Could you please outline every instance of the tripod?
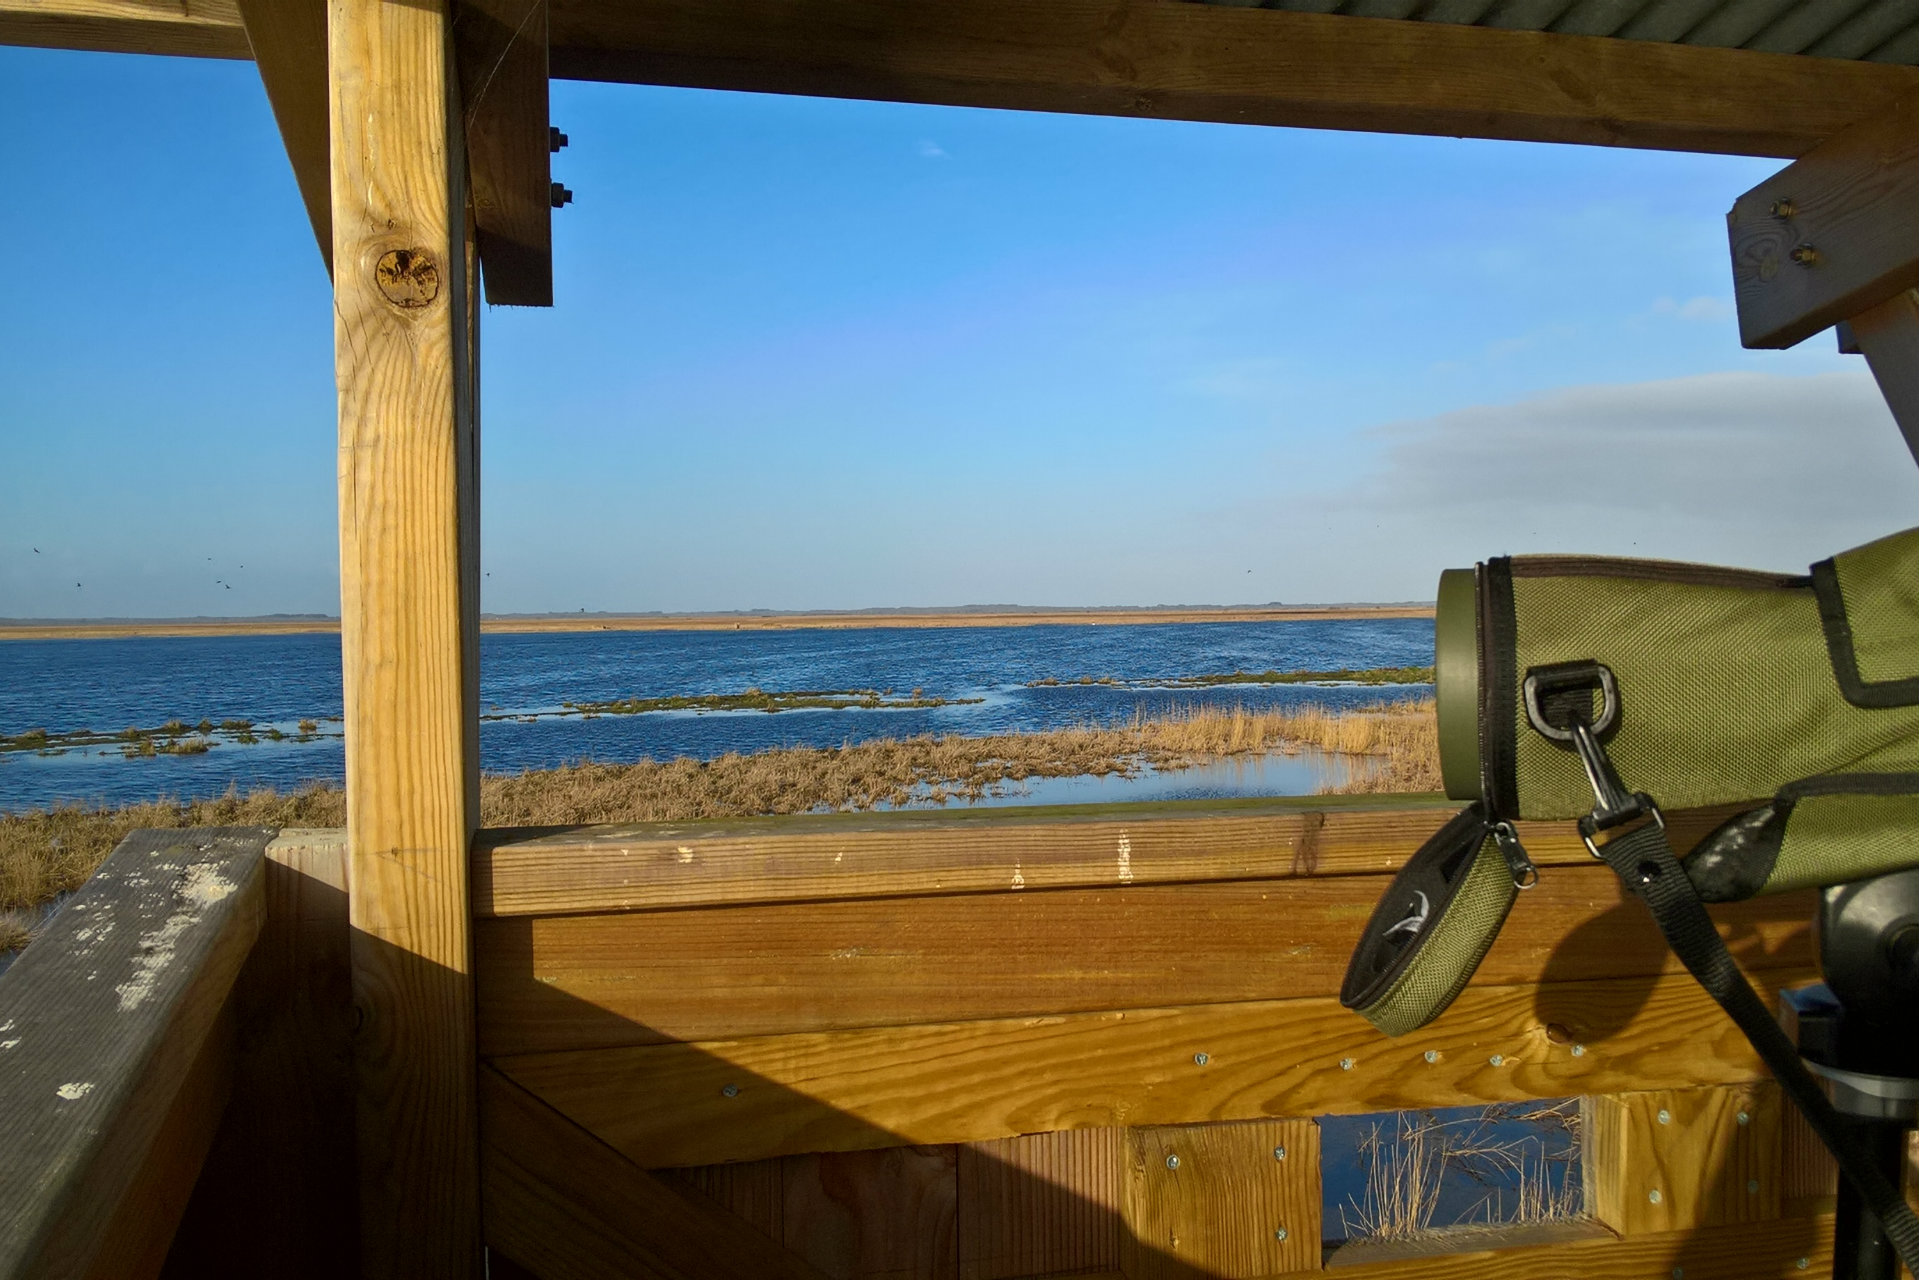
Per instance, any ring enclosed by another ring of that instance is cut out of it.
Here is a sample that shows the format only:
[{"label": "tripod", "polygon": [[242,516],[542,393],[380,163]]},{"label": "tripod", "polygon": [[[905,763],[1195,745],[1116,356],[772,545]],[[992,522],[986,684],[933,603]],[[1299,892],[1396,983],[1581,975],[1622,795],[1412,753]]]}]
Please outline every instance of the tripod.
[{"label": "tripod", "polygon": [[[1814,923],[1820,964],[1827,983],[1781,992],[1781,1019],[1809,1069],[1819,1077],[1836,1109],[1849,1121],[1856,1137],[1896,1188],[1904,1172],[1908,1131],[1919,1118],[1919,869],[1824,889]],[[1864,1205],[1848,1179],[1841,1178],[1836,1205],[1833,1280],[1897,1280],[1900,1264],[1878,1218]]]}]

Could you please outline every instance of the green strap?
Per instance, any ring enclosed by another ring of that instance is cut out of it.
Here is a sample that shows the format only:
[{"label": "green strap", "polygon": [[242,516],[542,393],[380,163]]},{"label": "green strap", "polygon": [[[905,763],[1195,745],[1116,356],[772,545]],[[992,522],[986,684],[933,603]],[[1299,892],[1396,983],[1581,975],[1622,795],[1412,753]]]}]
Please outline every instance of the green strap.
[{"label": "green strap", "polygon": [[1919,1276],[1919,1220],[1862,1146],[1804,1064],[1796,1048],[1741,974],[1668,842],[1662,823],[1648,821],[1596,849],[1630,892],[1644,900],[1675,955],[1741,1029],[1786,1092],[1793,1099],[1880,1223],[1906,1267]]}]

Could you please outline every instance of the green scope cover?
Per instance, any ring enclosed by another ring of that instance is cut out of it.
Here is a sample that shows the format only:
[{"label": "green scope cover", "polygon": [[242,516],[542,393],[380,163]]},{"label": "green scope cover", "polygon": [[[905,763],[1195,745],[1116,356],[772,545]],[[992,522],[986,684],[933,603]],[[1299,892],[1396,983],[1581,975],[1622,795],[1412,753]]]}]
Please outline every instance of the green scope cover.
[{"label": "green scope cover", "polygon": [[1490,834],[1499,820],[1577,818],[1593,809],[1593,791],[1575,751],[1533,730],[1522,697],[1527,672],[1563,663],[1596,662],[1611,670],[1619,697],[1616,720],[1603,742],[1622,782],[1668,809],[1737,805],[1745,809],[1704,840],[1683,863],[1703,899],[1715,901],[1852,881],[1919,864],[1919,528],[1845,552],[1794,576],[1636,559],[1534,555],[1501,559],[1442,575],[1435,622],[1438,732],[1446,792],[1473,803],[1412,857],[1379,905],[1350,964],[1341,999],[1389,1034],[1401,1034],[1435,1018],[1463,988],[1499,930],[1517,892]]}]

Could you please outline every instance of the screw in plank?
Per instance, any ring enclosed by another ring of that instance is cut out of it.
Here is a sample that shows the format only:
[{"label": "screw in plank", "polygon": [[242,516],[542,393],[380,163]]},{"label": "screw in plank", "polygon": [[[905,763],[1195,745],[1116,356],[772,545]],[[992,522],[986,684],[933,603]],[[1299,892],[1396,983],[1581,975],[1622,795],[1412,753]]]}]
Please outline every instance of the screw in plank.
[{"label": "screw in plank", "polygon": [[568,145],[570,140],[567,134],[556,127],[550,126],[549,133],[550,153],[557,153]]},{"label": "screw in plank", "polygon": [[1273,1149],[1274,1158],[1278,1161],[1284,1161],[1287,1157],[1287,1149],[1283,1146],[1278,1146]]},{"label": "screw in plank", "polygon": [[1819,251],[1809,243],[1801,243],[1793,248],[1788,255],[1790,260],[1801,267],[1808,268],[1816,266],[1820,259]]},{"label": "screw in plank", "polygon": [[1748,1194],[1757,1194],[1760,1185],[1757,1179],[1753,1179],[1748,1181],[1746,1190]]},{"label": "screw in plank", "polygon": [[1488,1059],[1490,1065],[1496,1068],[1503,1066],[1503,1055],[1495,1054]]},{"label": "screw in plank", "polygon": [[1665,1109],[1661,1109],[1657,1114],[1657,1120],[1659,1124],[1666,1125],[1670,1123],[1670,1115],[1669,1111]]},{"label": "screw in plank", "polygon": [[1165,1166],[1170,1170],[1177,1170],[1180,1166],[1180,1157],[1176,1154],[1169,1154],[1165,1160]]},{"label": "screw in plank", "polygon": [[1586,1051],[1584,1044],[1576,1043],[1571,1048],[1571,1054],[1575,1057],[1583,1057]]},{"label": "screw in plank", "polygon": [[1204,1052],[1194,1053],[1193,1060],[1196,1065],[1203,1066],[1207,1065],[1209,1061],[1209,1055]]},{"label": "screw in plank", "polygon": [[1650,1191],[1648,1198],[1650,1203],[1654,1204],[1658,1204],[1662,1202],[1663,1198],[1661,1191],[1655,1188]]},{"label": "screw in plank", "polygon": [[1288,1239],[1288,1230],[1283,1226],[1276,1229],[1274,1233],[1274,1238],[1278,1241],[1283,1242]]},{"label": "screw in plank", "polygon": [[1673,1280],[1684,1280],[1684,1269],[1681,1267],[1674,1267],[1671,1273]]},{"label": "screw in plank", "polygon": [[1749,1124],[1750,1118],[1749,1114],[1745,1111],[1737,1112],[1736,1121],[1740,1126],[1745,1126]]},{"label": "screw in plank", "polygon": [[1439,1056],[1436,1050],[1426,1050],[1423,1055],[1425,1061],[1430,1064],[1436,1062]]},{"label": "screw in plank", "polygon": [[730,1083],[723,1086],[722,1091],[723,1096],[730,1098],[736,1097],[739,1093],[739,1088],[737,1084]]},{"label": "screw in plank", "polygon": [[1800,1270],[1806,1270],[1809,1265],[1809,1259],[1806,1257],[1801,1257],[1796,1260],[1796,1268]]},{"label": "screw in plank", "polygon": [[1354,1058],[1347,1057],[1340,1060],[1339,1067],[1344,1071],[1349,1071],[1353,1069],[1355,1062]]}]

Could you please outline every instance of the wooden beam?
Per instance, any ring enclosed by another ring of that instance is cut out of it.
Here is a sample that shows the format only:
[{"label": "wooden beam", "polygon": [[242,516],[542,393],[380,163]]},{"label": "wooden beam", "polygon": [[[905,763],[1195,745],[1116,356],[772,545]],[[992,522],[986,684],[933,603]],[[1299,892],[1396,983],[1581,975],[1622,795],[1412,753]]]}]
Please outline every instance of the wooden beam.
[{"label": "wooden beam", "polygon": [[1215,1125],[1137,1127],[1126,1131],[1125,1189],[1121,1200],[1125,1223],[1122,1271],[1133,1280],[1201,1280],[1206,1277],[1262,1277],[1289,1272],[1319,1272],[1321,1261],[1321,1188],[1319,1127],[1312,1119],[1282,1119]]},{"label": "wooden beam", "polygon": [[1115,1271],[1120,1257],[1120,1197],[1123,1130],[1108,1128],[1047,1132],[959,1145],[957,1153],[959,1271],[962,1280],[999,1280],[1003,1278]]},{"label": "wooden beam", "polygon": [[[1010,888],[1100,887],[1396,871],[1457,809],[1440,807],[1436,797],[1365,796],[1348,801],[1322,796],[1206,805],[1117,805],[1039,814],[1004,809],[963,814],[822,815],[726,822],[625,824],[546,831],[499,829],[479,833],[473,867],[475,914],[501,916],[1004,891]],[[1591,860],[1571,823],[1521,823],[1519,831],[1539,866],[1590,866]],[[1668,814],[1676,848],[1687,849],[1737,809]]]},{"label": "wooden beam", "polygon": [[712,1280],[735,1277],[769,1280],[826,1280],[822,1274],[776,1244],[741,1226],[730,1214],[681,1195],[513,1083],[483,1067],[480,1077],[486,1237],[490,1245],[545,1280]]},{"label": "wooden beam", "polygon": [[551,306],[553,302],[551,235],[552,206],[548,99],[547,0],[463,0],[456,14],[455,33],[472,190],[487,301],[494,305]]},{"label": "wooden beam", "polygon": [[1877,108],[1737,199],[1727,217],[1742,343],[1749,348],[1785,348],[1919,285],[1919,92],[1910,92]]},{"label": "wooden beam", "polygon": [[240,59],[251,56],[235,0],[0,0],[0,44],[61,49]]},{"label": "wooden beam", "polygon": [[[1173,1006],[1337,994],[1361,926],[1390,883],[1386,876],[1347,876],[829,902],[475,922],[480,1051],[487,1055],[1152,1006]],[[1648,977],[1682,970],[1642,906],[1622,899],[1616,877],[1587,857],[1587,866],[1550,868],[1518,904],[1473,978],[1478,985]],[[1749,969],[1811,964],[1809,893],[1758,898],[1713,909],[1735,954]]]},{"label": "wooden beam", "polygon": [[[1147,1124],[1179,1124],[1471,1104],[1751,1081],[1765,1072],[1745,1038],[1689,977],[1468,989],[1442,1019],[1419,1032],[1391,1041],[1333,999],[1299,999],[1172,1009],[1143,1009],[495,1058],[498,1069],[645,1167],[689,1166],[802,1152],[979,1140],[1052,1130]],[[1768,996],[1807,970],[1770,970],[1752,979]]]},{"label": "wooden beam", "polygon": [[261,926],[263,850],[272,833],[259,827],[134,832],[125,840],[0,981],[0,1225],[0,1278],[26,1280],[31,1276],[154,1275],[216,1127],[232,1065],[231,1023],[222,1020],[234,982]]},{"label": "wooden beam", "polygon": [[1775,1083],[1765,1081],[1717,1088],[1639,1092],[1590,1098],[1584,1103],[1583,1166],[1586,1210],[1615,1232],[1628,1236],[1764,1221],[1779,1216],[1785,1176],[1781,1147],[1781,1097]]},{"label": "wooden beam", "polygon": [[326,268],[331,274],[333,252],[326,0],[237,0],[249,47],[258,69]]},{"label": "wooden beam", "polygon": [[349,907],[355,998],[361,1024],[356,1044],[363,1275],[470,1278],[481,1266],[467,868],[477,789],[477,723],[468,690],[478,599],[472,590],[474,377],[463,158],[448,14],[440,1],[330,0],[328,35],[339,445]]},{"label": "wooden beam", "polygon": [[1661,1280],[1672,1275],[1681,1280],[1800,1280],[1831,1275],[1833,1222],[1829,1214],[1619,1239],[1606,1233],[1530,1247],[1490,1248],[1347,1266],[1341,1260],[1344,1250],[1326,1270],[1344,1280]]},{"label": "wooden beam", "polygon": [[589,0],[553,0],[552,70],[561,77],[1048,111],[1786,156],[1796,156],[1919,83],[1919,70],[1900,66],[1652,42],[1150,0],[659,0],[642,5]]},{"label": "wooden beam", "polygon": [[1851,319],[1851,330],[1916,461],[1919,461],[1919,290],[1909,289]]}]

